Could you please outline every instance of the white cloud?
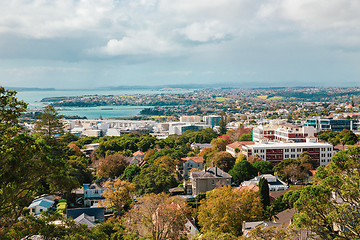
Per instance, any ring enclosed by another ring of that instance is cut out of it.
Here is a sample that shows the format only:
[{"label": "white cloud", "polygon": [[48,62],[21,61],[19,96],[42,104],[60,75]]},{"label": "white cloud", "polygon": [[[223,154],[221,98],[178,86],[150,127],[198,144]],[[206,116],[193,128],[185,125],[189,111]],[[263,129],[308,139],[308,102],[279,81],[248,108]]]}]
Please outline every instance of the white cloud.
[{"label": "white cloud", "polygon": [[158,36],[152,31],[148,30],[149,31],[130,32],[124,37],[120,40],[114,39],[109,40],[106,46],[99,49],[99,52],[108,55],[112,56],[121,55],[133,55],[156,54],[174,53],[180,48],[166,39]]},{"label": "white cloud", "polygon": [[185,35],[189,40],[199,42],[203,42],[214,41],[223,40],[231,35],[231,30],[226,26],[217,21],[212,21],[208,22],[200,23],[197,22],[193,23],[188,26],[184,28],[179,30],[180,33]]}]

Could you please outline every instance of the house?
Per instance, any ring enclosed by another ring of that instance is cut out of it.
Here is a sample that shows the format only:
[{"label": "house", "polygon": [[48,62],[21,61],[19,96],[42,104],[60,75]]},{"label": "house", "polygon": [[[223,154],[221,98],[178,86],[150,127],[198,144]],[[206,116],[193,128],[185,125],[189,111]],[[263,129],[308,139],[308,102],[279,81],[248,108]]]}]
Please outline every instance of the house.
[{"label": "house", "polygon": [[74,219],[77,222],[81,224],[85,224],[87,225],[89,229],[96,226],[97,225],[95,220],[96,220],[94,216],[90,216],[84,213],[81,214],[81,215]]},{"label": "house", "polygon": [[282,225],[280,223],[270,222],[263,221],[251,222],[246,222],[244,221],[242,226],[243,236],[248,237],[248,233],[253,230],[257,227],[265,227],[278,226]]},{"label": "house", "polygon": [[196,195],[200,193],[209,191],[214,189],[217,187],[221,187],[225,185],[230,185],[232,176],[218,168],[219,167],[210,167],[200,172],[190,172],[190,180],[191,192],[190,194]]},{"label": "house", "polygon": [[87,208],[88,207],[98,206],[98,203],[104,201],[104,197],[102,195],[103,191],[105,191],[104,183],[108,181],[113,179],[109,178],[103,177],[101,178],[96,180],[94,183],[90,184],[83,184],[84,188],[84,204]]},{"label": "house", "polygon": [[193,168],[195,168],[201,170],[205,167],[205,164],[204,159],[201,155],[200,157],[191,157],[181,158],[181,162],[180,165],[177,166],[177,170],[183,178],[188,178],[190,170]]},{"label": "house", "polygon": [[277,177],[270,174],[265,174],[258,176],[248,181],[245,181],[241,183],[242,186],[257,185],[258,185],[261,178],[265,178],[268,182],[269,187],[269,191],[280,191],[288,189],[288,185]]},{"label": "house", "polygon": [[35,215],[37,215],[44,211],[55,210],[56,210],[55,205],[55,198],[51,196],[45,196],[35,200],[30,204],[28,208],[30,212],[30,214]]},{"label": "house", "polygon": [[191,218],[187,217],[187,220],[185,224],[185,228],[187,229],[188,236],[192,238],[189,239],[194,239],[194,237],[198,236],[200,232],[198,228],[196,226],[194,222],[196,221],[193,219],[189,219]]},{"label": "house", "polygon": [[193,142],[190,146],[193,150],[197,148],[201,151],[205,148],[211,148],[212,146],[212,144],[210,143],[197,143]]},{"label": "house", "polygon": [[91,208],[83,208],[67,209],[66,214],[66,218],[71,218],[80,223],[88,225],[88,228],[92,228],[92,227],[96,226],[96,222],[104,222],[105,218],[104,216],[105,212],[105,211],[104,207],[93,207]]}]

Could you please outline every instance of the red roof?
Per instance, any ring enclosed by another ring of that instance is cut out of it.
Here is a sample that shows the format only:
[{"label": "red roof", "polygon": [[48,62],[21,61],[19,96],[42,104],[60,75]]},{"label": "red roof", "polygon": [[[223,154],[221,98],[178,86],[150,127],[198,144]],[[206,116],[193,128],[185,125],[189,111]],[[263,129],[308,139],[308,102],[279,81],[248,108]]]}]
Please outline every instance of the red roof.
[{"label": "red roof", "polygon": [[204,163],[204,159],[201,155],[200,157],[191,157],[181,158],[182,161],[186,162],[191,159],[192,160],[197,163]]},{"label": "red roof", "polygon": [[237,188],[235,189],[239,191],[246,190],[252,190],[257,192],[259,191],[259,187],[257,185],[251,184],[247,186],[240,186]]},{"label": "red roof", "polygon": [[141,151],[136,151],[138,152],[133,153],[133,156],[142,155],[143,155],[145,154]]},{"label": "red roof", "polygon": [[241,149],[243,147],[241,146],[248,145],[253,145],[256,143],[253,141],[237,141],[233,143],[232,143],[226,146],[231,148],[233,149],[237,148]]}]

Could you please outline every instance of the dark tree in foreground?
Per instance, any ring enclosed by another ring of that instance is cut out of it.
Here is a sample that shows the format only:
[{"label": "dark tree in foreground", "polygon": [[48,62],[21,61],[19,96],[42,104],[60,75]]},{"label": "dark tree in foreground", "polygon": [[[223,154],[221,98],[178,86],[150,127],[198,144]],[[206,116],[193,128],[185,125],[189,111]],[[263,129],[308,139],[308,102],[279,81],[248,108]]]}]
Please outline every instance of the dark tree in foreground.
[{"label": "dark tree in foreground", "polygon": [[265,209],[265,207],[270,205],[270,201],[269,190],[268,182],[265,178],[261,178],[259,181],[259,192],[261,201],[264,207]]}]

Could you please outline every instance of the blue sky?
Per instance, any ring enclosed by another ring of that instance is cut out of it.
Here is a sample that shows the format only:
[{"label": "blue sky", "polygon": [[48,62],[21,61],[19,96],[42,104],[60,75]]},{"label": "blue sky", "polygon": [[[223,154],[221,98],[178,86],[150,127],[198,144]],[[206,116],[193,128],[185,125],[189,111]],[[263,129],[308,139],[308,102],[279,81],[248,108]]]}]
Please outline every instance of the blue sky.
[{"label": "blue sky", "polygon": [[192,84],[221,84],[238,87],[305,86],[360,86],[360,1],[355,0],[177,0],[13,0],[0,2],[0,85],[16,87],[88,88],[131,85]]}]

